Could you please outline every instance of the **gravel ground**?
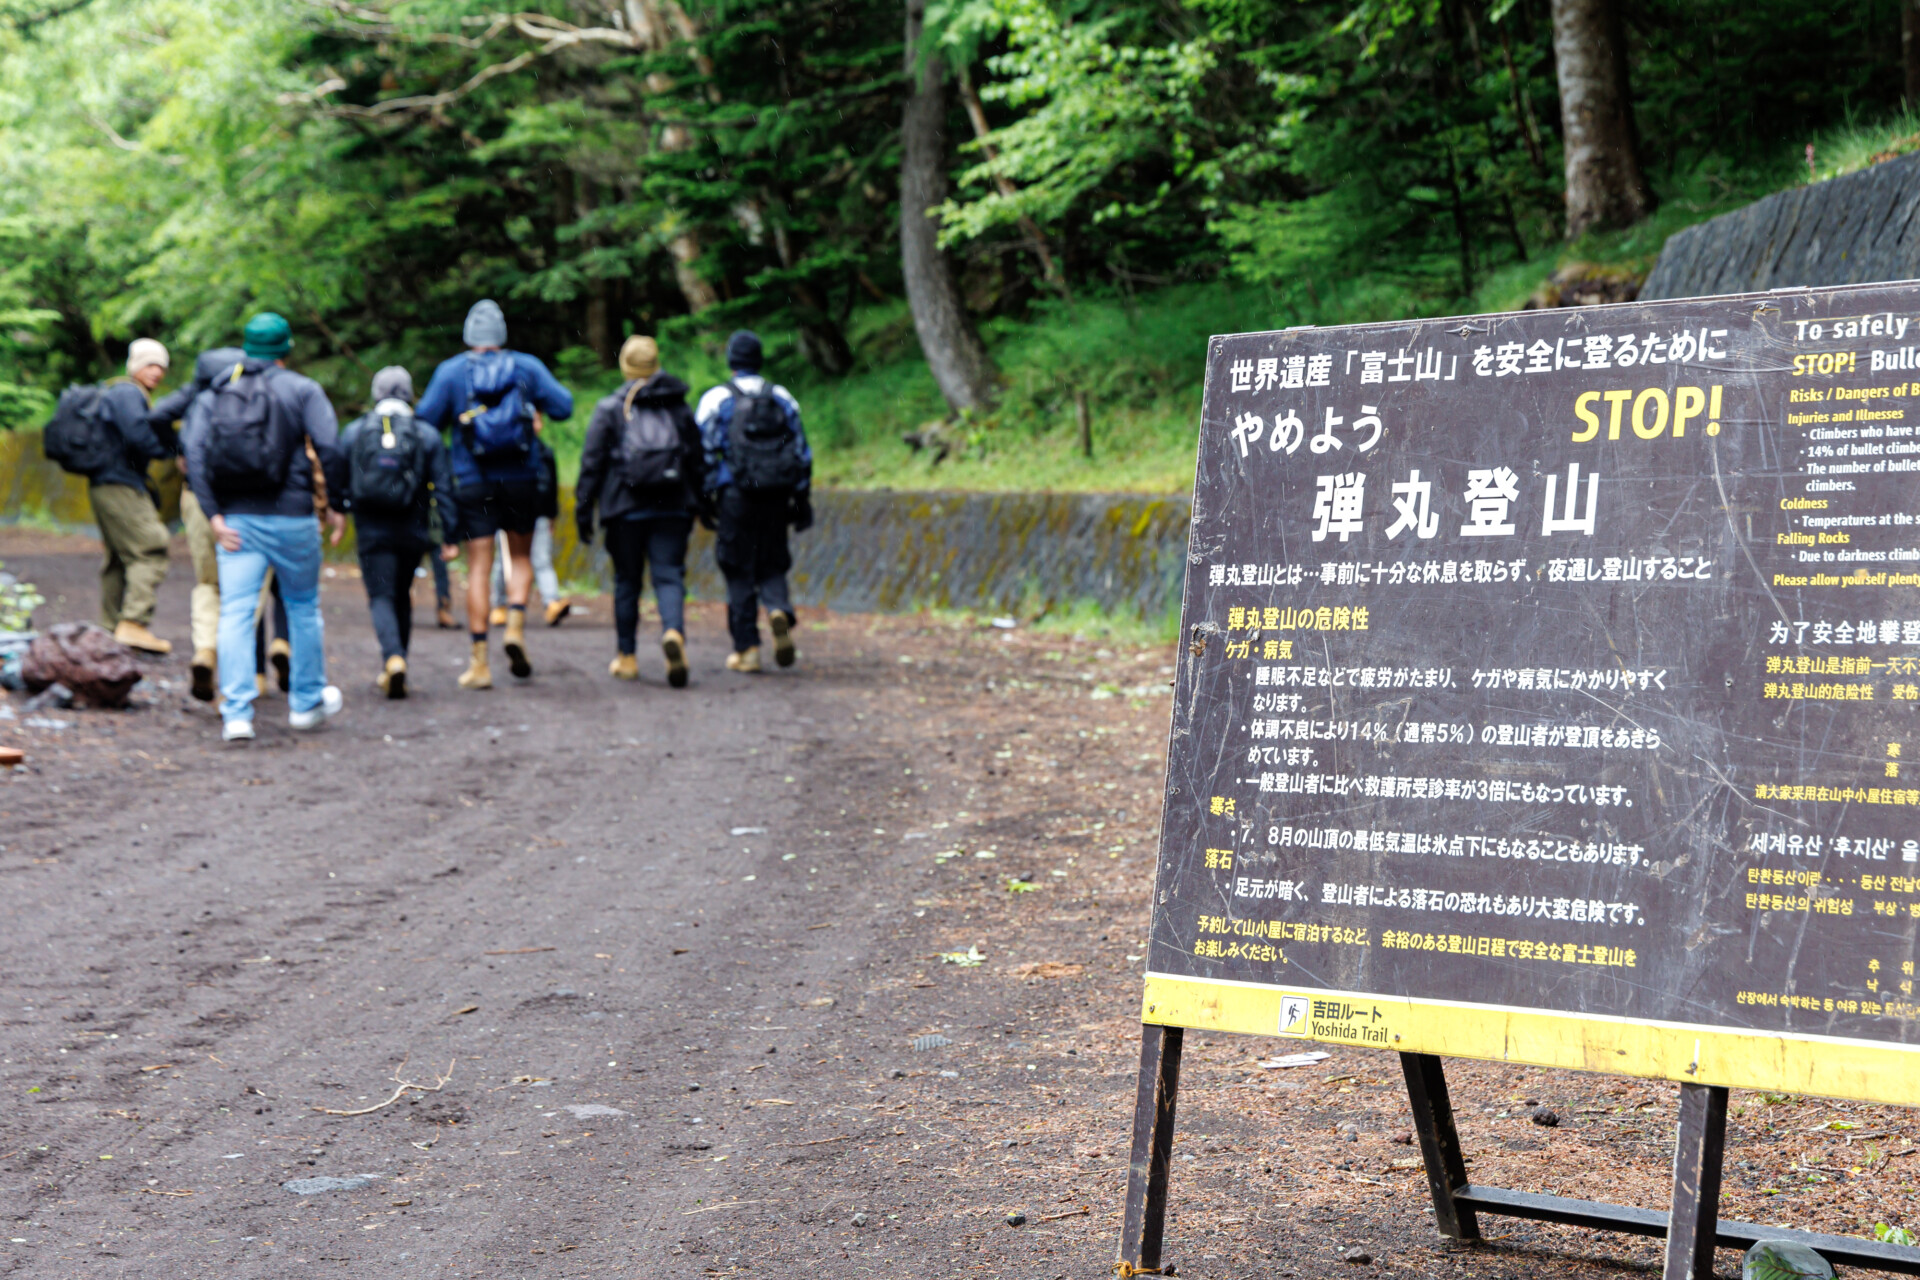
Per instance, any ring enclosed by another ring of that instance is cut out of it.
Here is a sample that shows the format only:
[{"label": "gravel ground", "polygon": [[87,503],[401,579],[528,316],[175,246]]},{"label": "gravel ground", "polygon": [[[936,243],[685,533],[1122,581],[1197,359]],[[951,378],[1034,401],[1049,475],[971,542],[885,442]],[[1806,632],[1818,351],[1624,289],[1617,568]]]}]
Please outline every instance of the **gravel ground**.
[{"label": "gravel ground", "polygon": [[[798,668],[754,678],[725,674],[718,608],[694,607],[692,688],[669,691],[645,653],[639,686],[610,681],[607,602],[533,639],[534,680],[476,695],[455,690],[464,637],[428,629],[416,638],[414,698],[381,702],[359,586],[344,568],[324,592],[330,654],[349,706],[325,732],[296,738],[270,695],[252,748],[222,749],[213,713],[186,697],[184,656],[151,663],[134,711],[0,712],[0,743],[28,750],[26,770],[0,775],[0,870],[8,965],[0,1001],[0,1274],[23,1277],[739,1275],[1097,1277],[1112,1267],[1123,1193],[1172,653],[939,619],[804,615]],[[1275,1041],[1190,1035],[1184,1072],[1168,1248],[1181,1276],[1224,1278],[1339,1274],[1586,1278],[1657,1269],[1656,1242],[1490,1218],[1486,1245],[1457,1246],[1434,1235],[1394,1056],[1344,1047],[1311,1068],[1260,1069]],[[1669,1171],[1675,1086],[1455,1060],[1448,1072],[1476,1182],[1660,1207]],[[1849,1235],[1916,1218],[1913,1115],[1899,1109],[1736,1092],[1723,1215]],[[96,552],[80,539],[2,531],[0,559],[47,590],[41,623],[91,616]],[[155,629],[184,642],[187,568],[181,556]]]}]

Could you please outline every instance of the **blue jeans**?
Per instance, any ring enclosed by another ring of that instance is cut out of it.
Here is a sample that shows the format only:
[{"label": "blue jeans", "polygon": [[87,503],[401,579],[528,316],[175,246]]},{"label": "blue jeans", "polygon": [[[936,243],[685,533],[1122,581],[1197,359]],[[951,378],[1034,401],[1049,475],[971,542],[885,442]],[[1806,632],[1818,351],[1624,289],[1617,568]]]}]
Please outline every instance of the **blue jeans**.
[{"label": "blue jeans", "polygon": [[286,608],[291,658],[289,708],[301,713],[319,706],[326,683],[323,626],[319,605],[321,546],[318,518],[271,515],[228,515],[225,523],[242,537],[239,552],[218,551],[221,604],[218,638],[218,668],[222,692],[221,713],[223,720],[252,720],[256,695],[253,614],[267,568],[273,568]]}]

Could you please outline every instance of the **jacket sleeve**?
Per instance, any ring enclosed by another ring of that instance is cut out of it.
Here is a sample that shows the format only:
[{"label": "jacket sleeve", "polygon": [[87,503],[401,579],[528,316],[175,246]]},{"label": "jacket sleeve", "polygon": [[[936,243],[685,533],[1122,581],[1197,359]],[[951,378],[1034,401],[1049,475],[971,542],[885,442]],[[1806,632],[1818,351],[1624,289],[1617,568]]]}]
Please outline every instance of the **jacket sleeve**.
[{"label": "jacket sleeve", "polygon": [[699,500],[706,493],[706,454],[701,434],[692,409],[683,402],[673,411],[682,447],[686,484],[689,494]]},{"label": "jacket sleeve", "polygon": [[[150,409],[144,394],[132,384],[121,384],[114,387],[107,400],[110,415],[123,443],[125,455],[130,461],[136,458],[146,461],[172,457],[173,450],[164,445],[149,422]],[[170,427],[167,434],[173,435]]]},{"label": "jacket sleeve", "polygon": [[157,440],[168,449],[168,456],[177,456],[181,451],[175,424],[184,418],[201,388],[191,382],[170,393],[154,404],[147,415],[147,421]]},{"label": "jacket sleeve", "polygon": [[346,453],[340,447],[338,422],[335,413],[323,390],[316,384],[310,384],[302,409],[302,420],[308,437],[320,462],[329,498],[329,506],[336,511],[344,510],[351,483]]},{"label": "jacket sleeve", "polygon": [[181,434],[187,462],[187,480],[208,520],[222,513],[210,480],[207,454],[209,433],[207,419],[210,412],[211,393],[197,397],[189,408]]},{"label": "jacket sleeve", "polygon": [[782,400],[787,413],[789,425],[798,445],[798,455],[807,468],[807,478],[797,486],[796,492],[805,493],[810,489],[813,457],[805,434],[800,410],[796,400],[783,387],[777,389],[783,393]]},{"label": "jacket sleeve", "polygon": [[531,355],[516,352],[522,369],[532,382],[531,397],[533,404],[551,420],[564,420],[570,418],[574,410],[574,399],[571,392],[554,377],[542,361]]},{"label": "jacket sleeve", "polygon": [[586,541],[593,526],[594,512],[605,484],[612,451],[616,419],[604,400],[595,410],[590,420],[583,446],[575,493],[575,524],[583,533],[582,542]]},{"label": "jacket sleeve", "polygon": [[437,432],[443,432],[450,427],[457,411],[455,402],[459,392],[457,376],[453,362],[446,362],[437,368],[415,409],[416,420],[423,422]]},{"label": "jacket sleeve", "polygon": [[727,387],[717,387],[704,394],[695,415],[702,446],[702,463],[703,485],[709,490],[722,486],[729,478],[725,470],[727,442],[731,424],[734,396]]}]

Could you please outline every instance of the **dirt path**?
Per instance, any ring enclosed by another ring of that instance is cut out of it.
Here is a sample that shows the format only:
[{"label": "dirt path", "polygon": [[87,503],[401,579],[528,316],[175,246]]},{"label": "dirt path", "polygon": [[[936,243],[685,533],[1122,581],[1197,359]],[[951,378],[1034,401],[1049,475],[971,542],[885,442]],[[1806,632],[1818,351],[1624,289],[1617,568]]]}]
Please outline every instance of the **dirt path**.
[{"label": "dirt path", "polygon": [[[921,620],[807,617],[799,670],[752,679],[724,674],[717,612],[695,610],[692,689],[626,685],[609,681],[606,606],[534,639],[535,680],[480,696],[455,691],[462,636],[428,629],[416,641],[416,698],[390,705],[372,696],[374,653],[357,582],[341,576],[325,592],[332,676],[348,691],[348,711],[324,733],[295,738],[272,696],[251,749],[222,749],[212,711],[184,697],[184,660],[155,663],[136,712],[73,711],[0,719],[0,742],[27,746],[29,771],[0,775],[0,901],[9,967],[0,996],[0,1274],[25,1277],[734,1275],[1096,1277],[1111,1268],[1123,1186],[1171,654]],[[1273,1042],[1189,1039],[1170,1240],[1182,1276],[1327,1275],[1356,1244],[1387,1274],[1598,1277],[1649,1264],[1651,1243],[1496,1221],[1492,1246],[1456,1248],[1433,1236],[1392,1056],[1346,1049],[1306,1072],[1257,1069]],[[1476,1181],[1657,1205],[1670,1149],[1672,1088],[1464,1062],[1451,1068]],[[1853,1234],[1914,1213],[1910,1114],[1737,1095],[1726,1214]],[[41,622],[92,614],[94,558],[74,541],[0,533],[0,558],[52,596]],[[179,567],[155,629],[184,641],[185,565]],[[298,1195],[288,1182],[364,1176],[360,1188]],[[402,1079],[428,1084],[448,1082],[362,1116]],[[1530,1124],[1528,1099],[1559,1111],[1559,1128]]]}]

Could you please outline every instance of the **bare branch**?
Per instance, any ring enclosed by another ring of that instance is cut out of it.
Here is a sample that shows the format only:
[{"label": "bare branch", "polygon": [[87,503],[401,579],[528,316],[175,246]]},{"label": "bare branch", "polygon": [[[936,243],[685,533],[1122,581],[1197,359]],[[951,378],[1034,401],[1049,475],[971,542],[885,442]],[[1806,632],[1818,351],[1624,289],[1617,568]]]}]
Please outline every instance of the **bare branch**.
[{"label": "bare branch", "polygon": [[448,1069],[430,1085],[423,1085],[406,1080],[399,1075],[399,1070],[404,1069],[404,1063],[396,1071],[393,1078],[398,1086],[388,1099],[367,1108],[344,1110],[314,1106],[309,1109],[323,1114],[345,1117],[359,1116],[373,1113],[399,1100],[402,1095],[408,1091],[429,1092],[439,1092],[451,1080],[455,1064],[451,1060]]},{"label": "bare branch", "polygon": [[171,166],[178,166],[185,163],[185,157],[154,151],[143,143],[125,138],[106,121],[96,114],[88,112],[86,118],[95,129],[105,134],[113,145],[123,151],[151,156]]}]

